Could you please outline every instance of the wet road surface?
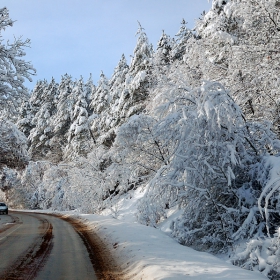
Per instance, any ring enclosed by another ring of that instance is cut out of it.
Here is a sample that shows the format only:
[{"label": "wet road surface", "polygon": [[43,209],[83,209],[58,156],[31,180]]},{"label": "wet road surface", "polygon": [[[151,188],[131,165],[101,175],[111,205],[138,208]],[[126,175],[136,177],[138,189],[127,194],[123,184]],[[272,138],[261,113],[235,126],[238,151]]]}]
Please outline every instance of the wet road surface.
[{"label": "wet road surface", "polygon": [[59,279],[76,280],[97,279],[87,249],[79,235],[74,229],[70,223],[53,216],[33,213],[15,212],[10,211],[10,215],[1,215],[0,219],[7,219],[7,224],[0,226],[0,279],[36,279],[45,280],[49,279],[54,280]]}]

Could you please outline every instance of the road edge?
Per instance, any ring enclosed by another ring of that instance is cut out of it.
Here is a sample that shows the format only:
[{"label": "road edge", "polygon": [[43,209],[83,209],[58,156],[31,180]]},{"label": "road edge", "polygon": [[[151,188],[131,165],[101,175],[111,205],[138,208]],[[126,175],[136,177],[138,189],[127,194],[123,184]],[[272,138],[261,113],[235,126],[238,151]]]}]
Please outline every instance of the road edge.
[{"label": "road edge", "polygon": [[120,266],[116,260],[112,255],[106,243],[104,243],[97,233],[88,226],[80,219],[72,217],[67,215],[57,214],[47,214],[52,215],[70,223],[79,235],[87,249],[88,253],[96,274],[97,278],[101,280],[125,280],[125,274],[120,267]]}]

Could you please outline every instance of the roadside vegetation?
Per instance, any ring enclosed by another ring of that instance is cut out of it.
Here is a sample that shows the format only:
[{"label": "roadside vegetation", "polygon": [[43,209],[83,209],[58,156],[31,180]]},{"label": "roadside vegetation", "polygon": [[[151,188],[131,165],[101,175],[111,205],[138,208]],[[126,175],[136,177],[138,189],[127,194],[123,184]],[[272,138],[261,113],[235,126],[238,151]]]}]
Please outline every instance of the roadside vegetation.
[{"label": "roadside vegetation", "polygon": [[[137,40],[130,65],[123,54],[110,79],[101,72],[98,84],[94,84],[91,78],[75,80],[67,74],[59,81],[39,81],[30,95],[23,86],[24,77],[28,79],[36,72],[32,66],[21,59],[24,53],[21,49],[29,43],[19,40],[11,45],[0,45],[0,102],[1,106],[0,139],[1,195],[17,208],[64,210],[74,210],[85,213],[99,213],[110,208],[114,217],[118,218],[118,203],[124,194],[142,188],[145,194],[138,202],[137,220],[141,223],[155,228],[168,217],[171,209],[177,212],[170,224],[171,235],[180,243],[197,249],[215,254],[230,254],[233,263],[247,269],[258,270],[271,279],[280,279],[279,215],[280,205],[279,109],[280,61],[280,2],[276,0],[213,0],[211,11],[203,12],[194,29],[190,31],[184,19],[174,39],[162,32],[156,48],[150,44],[144,29],[139,22]],[[1,9],[0,32],[12,24],[7,9]],[[241,242],[249,242],[243,252],[238,253],[233,249]]]}]

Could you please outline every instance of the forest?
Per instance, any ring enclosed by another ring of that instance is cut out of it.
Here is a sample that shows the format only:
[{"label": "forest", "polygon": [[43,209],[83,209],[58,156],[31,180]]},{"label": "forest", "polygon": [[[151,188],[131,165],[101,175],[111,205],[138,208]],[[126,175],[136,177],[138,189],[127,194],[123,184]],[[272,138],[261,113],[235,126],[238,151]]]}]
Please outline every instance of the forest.
[{"label": "forest", "polygon": [[[201,251],[206,251],[217,255],[229,253],[233,264],[252,270],[259,270],[271,279],[280,279],[280,125],[280,0],[213,0],[211,9],[201,14],[192,30],[183,19],[174,38],[162,32],[155,48],[150,44],[144,28],[139,24],[135,49],[130,63],[122,56],[111,77],[106,77],[102,71],[99,80],[95,86],[90,75],[87,79],[74,79],[68,74],[63,75],[60,81],[38,81],[31,93],[24,86],[24,80],[32,77],[36,71],[30,63],[23,60],[25,47],[29,45],[29,40],[18,39],[12,44],[0,43],[0,190],[0,199],[7,201],[15,208],[30,209],[74,210],[84,213],[100,213],[105,209],[111,209],[117,219],[118,214],[117,203],[125,193],[141,189],[145,194],[138,202],[137,220],[144,225],[155,227],[167,218],[170,208],[177,212],[170,227],[172,237],[182,244]],[[0,10],[0,34],[13,23],[7,9]],[[247,241],[246,249],[240,253],[235,253],[235,245]]]}]

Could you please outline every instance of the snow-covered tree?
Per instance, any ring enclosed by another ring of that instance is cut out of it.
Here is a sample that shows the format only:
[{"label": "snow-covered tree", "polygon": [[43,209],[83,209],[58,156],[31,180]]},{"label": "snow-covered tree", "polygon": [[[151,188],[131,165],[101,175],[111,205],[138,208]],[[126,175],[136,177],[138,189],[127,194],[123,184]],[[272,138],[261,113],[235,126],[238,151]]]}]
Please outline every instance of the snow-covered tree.
[{"label": "snow-covered tree", "polygon": [[122,96],[122,94],[125,89],[125,84],[126,76],[129,70],[129,66],[128,65],[125,57],[124,54],[123,54],[117,66],[115,67],[114,72],[110,80],[110,90],[112,97],[112,99],[111,106],[115,114],[122,109],[122,103],[120,99]]},{"label": "snow-covered tree", "polygon": [[0,104],[1,110],[0,115],[2,116],[0,120],[0,168],[7,166],[11,168],[22,168],[26,165],[28,158],[26,151],[26,138],[7,118],[15,120],[18,112],[17,110],[21,103],[20,102],[27,99],[27,90],[23,84],[25,78],[31,81],[31,76],[36,72],[30,63],[23,60],[22,58],[25,54],[23,49],[29,45],[29,40],[23,41],[21,39],[17,39],[12,43],[7,42],[5,45],[2,36],[2,32],[8,27],[13,25],[13,21],[9,18],[9,14],[7,8],[2,8],[0,11]]},{"label": "snow-covered tree", "polygon": [[45,87],[40,97],[42,101],[39,109],[36,113],[31,123],[34,127],[30,132],[29,138],[30,142],[29,152],[33,160],[38,160],[42,159],[48,155],[51,149],[50,142],[51,136],[52,138],[53,133],[51,125],[51,117],[55,114],[56,108],[55,101],[57,97],[57,84],[53,78],[47,87]]},{"label": "snow-covered tree", "polygon": [[91,103],[90,106],[96,114],[100,114],[106,107],[109,102],[110,102],[111,98],[109,90],[109,82],[103,71],[102,71],[100,75],[100,79],[97,86],[95,94]]},{"label": "snow-covered tree", "polygon": [[165,135],[166,141],[172,139],[172,142],[177,143],[170,152],[173,155],[169,163],[163,165],[150,183],[150,189],[139,208],[141,221],[154,226],[164,217],[165,209],[179,204],[183,211],[182,216],[175,220],[172,228],[173,234],[181,243],[203,250],[215,251],[226,250],[228,245],[240,238],[251,236],[259,230],[261,216],[257,206],[257,198],[261,191],[261,186],[254,183],[254,179],[250,176],[250,172],[261,157],[269,151],[267,147],[280,149],[279,142],[267,124],[245,122],[242,112],[220,83],[206,83],[201,87],[177,96],[173,99],[169,99],[168,105],[163,107],[168,113],[159,123],[158,135],[170,130],[174,133]]},{"label": "snow-covered tree", "polygon": [[231,90],[233,98],[241,107],[245,114],[247,119],[251,119],[258,120],[264,118],[271,120],[274,125],[274,129],[278,131],[279,113],[278,76],[279,78],[279,55],[277,49],[279,42],[278,32],[279,18],[279,8],[278,2],[273,0],[263,1],[251,0],[253,1],[238,1],[234,0],[226,1],[217,1],[212,1],[212,7],[209,12],[205,13],[197,23],[195,30],[198,36],[189,40],[188,52],[184,57],[186,68],[189,68],[187,75],[190,77],[194,74],[194,79],[190,79],[191,84],[197,86],[197,81],[210,80],[218,80]]},{"label": "snow-covered tree", "polygon": [[89,125],[88,114],[87,110],[88,104],[86,98],[86,93],[84,89],[84,84],[81,78],[76,84],[73,89],[72,95],[75,96],[76,102],[72,110],[71,117],[71,125],[68,132],[68,142],[65,148],[64,157],[69,159],[72,158],[72,159],[78,156],[86,156],[90,151],[95,141],[91,132]]},{"label": "snow-covered tree", "polygon": [[40,108],[40,107],[44,101],[43,99],[44,93],[46,89],[48,86],[48,82],[45,80],[38,80],[34,88],[31,92],[31,94],[29,98],[29,102],[31,106],[32,111],[31,112],[32,115],[34,116]]},{"label": "snow-covered tree", "polygon": [[13,207],[14,206],[18,206],[23,204],[24,202],[24,189],[21,188],[21,182],[19,174],[16,170],[5,167],[1,170],[0,175],[0,195],[3,200],[9,203],[9,206]]},{"label": "snow-covered tree", "polygon": [[171,39],[168,35],[164,33],[164,30],[158,42],[157,46],[157,50],[154,55],[154,62],[156,65],[163,66],[171,63],[171,54],[172,48],[174,44]]},{"label": "snow-covered tree", "polygon": [[[92,100],[94,97],[96,91],[96,87],[93,82],[92,78],[92,74],[90,74],[90,76],[88,80],[85,84],[85,91],[87,103],[90,104]],[[87,112],[92,113],[92,109],[91,111],[89,107]]]},{"label": "snow-covered tree", "polygon": [[32,82],[31,76],[35,74],[35,70],[30,63],[25,61],[22,59],[25,55],[24,48],[29,46],[30,42],[28,39],[24,41],[20,38],[16,39],[13,43],[7,42],[5,45],[2,33],[5,29],[12,26],[14,22],[9,17],[9,13],[7,8],[2,8],[0,11],[0,71],[0,97],[1,115],[8,116],[14,118],[17,114],[17,109],[20,105],[22,100],[26,100],[28,92],[27,88],[23,84],[25,78]]},{"label": "snow-covered tree", "polygon": [[173,60],[180,59],[178,60],[183,59],[183,57],[186,51],[189,39],[194,37],[194,35],[190,29],[188,27],[187,29],[187,24],[183,18],[179,32],[176,34],[176,38],[177,37],[171,53]]},{"label": "snow-covered tree", "polygon": [[143,28],[139,22],[139,27],[137,33],[138,39],[134,51],[132,59],[126,79],[125,86],[126,84],[126,89],[123,93],[122,99],[128,99],[123,107],[123,110],[127,118],[139,112],[143,109],[139,103],[143,102],[147,98],[148,92],[149,78],[151,66],[151,62],[153,54],[153,50],[152,46],[149,42],[146,34]]},{"label": "snow-covered tree", "polygon": [[108,108],[111,98],[110,92],[109,89],[109,81],[105,75],[102,70],[100,75],[100,79],[94,95],[92,100],[90,104],[90,108],[93,112],[91,119],[91,129],[93,137],[96,139],[99,137],[101,132],[102,132],[102,128],[100,126],[101,115],[103,111],[107,108]]},{"label": "snow-covered tree", "polygon": [[144,30],[145,30],[138,21],[139,27],[136,34],[138,37],[136,47],[135,47],[130,67],[130,72],[131,72],[135,75],[141,71],[147,70],[149,66],[150,60],[152,56],[153,52],[152,46],[150,45],[146,34]]},{"label": "snow-covered tree", "polygon": [[34,116],[32,110],[33,112],[30,102],[27,100],[23,102],[19,111],[20,111],[19,116],[19,121],[17,122],[17,126],[21,132],[22,131],[25,135],[27,137],[28,137],[32,128],[34,127],[32,124],[32,119]]},{"label": "snow-covered tree", "polygon": [[125,103],[122,97],[124,96],[123,93],[125,90],[125,83],[127,72],[128,74],[129,67],[127,64],[126,59],[123,54],[118,64],[115,68],[112,76],[109,81],[110,102],[107,103],[107,105],[99,116],[99,118],[94,118],[94,123],[99,126],[100,134],[103,134],[99,142],[108,147],[112,146],[115,136],[115,130],[119,125],[125,121],[125,119],[122,114],[122,109]]},{"label": "snow-covered tree", "polygon": [[169,160],[168,153],[160,139],[157,137],[154,126],[155,126],[156,122],[152,117],[142,114],[138,115],[135,115],[129,118],[127,122],[125,123],[117,130],[116,145],[121,151],[119,155],[122,158],[131,165],[135,166],[135,173],[139,172],[141,174],[148,174],[152,172],[156,172],[163,165],[167,165]]},{"label": "snow-covered tree", "polygon": [[54,162],[58,162],[62,161],[63,157],[63,149],[67,142],[67,137],[66,135],[70,127],[71,123],[71,116],[72,112],[75,102],[74,98],[71,95],[73,88],[73,82],[71,76],[65,74],[61,79],[60,83],[56,87],[56,91],[54,103],[54,107],[53,114],[50,120],[50,129],[52,133],[49,143],[50,148],[49,153],[50,156]]},{"label": "snow-covered tree", "polygon": [[5,119],[1,118],[0,121],[0,130],[1,134],[0,143],[0,170],[4,166],[11,168],[16,168],[21,169],[25,167],[28,162],[29,158],[27,152],[27,140],[24,134],[18,130],[16,126],[11,122]]}]

